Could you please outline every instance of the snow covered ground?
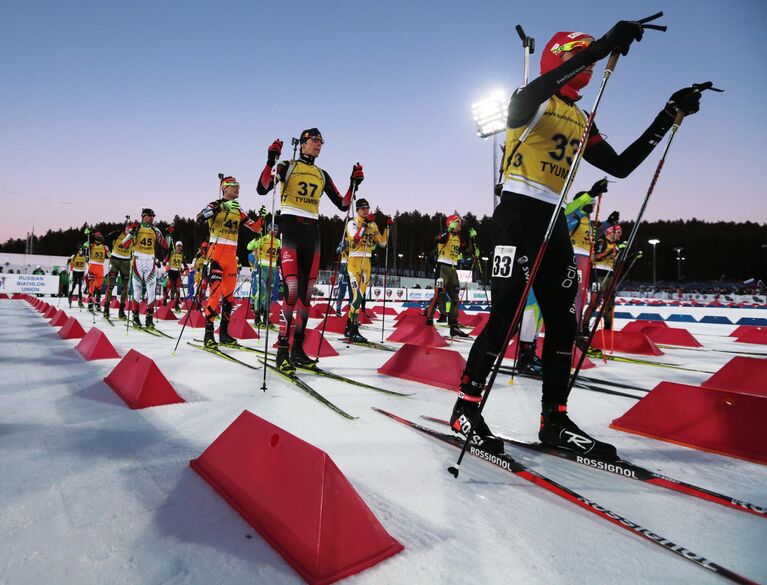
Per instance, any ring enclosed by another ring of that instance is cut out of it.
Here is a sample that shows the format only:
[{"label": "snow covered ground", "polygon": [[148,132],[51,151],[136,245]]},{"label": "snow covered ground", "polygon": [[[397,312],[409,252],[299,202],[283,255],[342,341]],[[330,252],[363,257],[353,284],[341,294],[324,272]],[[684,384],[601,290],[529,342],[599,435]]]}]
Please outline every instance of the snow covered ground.
[{"label": "snow covered ground", "polygon": [[[262,375],[181,344],[176,355],[170,355],[175,342],[95,320],[123,356],[132,347],[153,359],[186,403],[131,411],[103,381],[118,360],[85,361],[27,302],[0,299],[0,585],[174,584],[282,584],[303,583],[293,570],[189,465],[245,408],[328,452],[389,532],[405,545],[405,551],[346,581],[351,584],[399,584],[716,583],[722,579],[539,488],[468,456],[457,481],[446,472],[458,451],[397,424],[370,409],[374,405],[416,420],[422,413],[447,418],[455,398],[453,392],[376,374],[392,353],[342,345],[335,334],[327,336],[342,355],[321,360],[324,368],[374,384],[417,393],[409,398],[391,397],[307,374],[303,376],[314,388],[359,419],[347,421],[272,374],[268,378],[269,392],[260,391]],[[767,521],[759,517],[551,457],[509,448],[506,452],[584,496],[709,559],[757,581],[767,582]],[[571,416],[585,429],[615,444],[623,457],[652,470],[767,507],[767,467],[612,430],[607,425],[635,404],[634,399],[575,389],[570,402]],[[500,377],[484,411],[491,428],[523,439],[536,440],[540,397],[539,382]],[[587,374],[652,388],[661,380],[699,384],[711,374],[613,362],[599,365]],[[767,353],[767,346],[739,344],[726,337],[734,325],[683,324],[710,349]],[[733,354],[668,348],[662,360],[713,373]],[[93,317],[75,308],[64,310],[77,317],[87,331]],[[380,320],[362,330],[372,340],[380,341]],[[176,336],[181,327],[173,322],[159,322],[160,329]],[[467,356],[471,342],[455,342],[452,347]],[[256,355],[239,352],[236,357],[256,364]],[[199,330],[184,332],[186,341],[202,335]],[[766,311],[751,311],[747,315],[764,318]],[[698,308],[674,308],[695,315]]]}]

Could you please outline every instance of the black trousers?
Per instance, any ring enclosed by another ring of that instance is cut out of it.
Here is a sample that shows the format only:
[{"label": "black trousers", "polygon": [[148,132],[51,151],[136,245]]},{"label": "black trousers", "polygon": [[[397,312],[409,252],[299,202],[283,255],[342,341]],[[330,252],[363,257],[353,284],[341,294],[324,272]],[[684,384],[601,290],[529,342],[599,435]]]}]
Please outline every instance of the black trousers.
[{"label": "black trousers", "polygon": [[[520,303],[524,287],[554,210],[554,205],[521,195],[504,191],[500,204],[493,214],[494,245],[492,292],[492,308],[488,322],[471,349],[465,372],[473,381],[484,383],[498,354],[506,349],[503,345],[517,307]],[[578,284],[575,258],[563,211],[559,209],[553,232],[532,287],[540,307],[545,327],[545,341],[543,349],[543,400],[565,403],[568,396],[568,385],[573,346],[577,328],[574,304]],[[514,246],[516,250],[510,266],[497,256],[498,246]]]}]

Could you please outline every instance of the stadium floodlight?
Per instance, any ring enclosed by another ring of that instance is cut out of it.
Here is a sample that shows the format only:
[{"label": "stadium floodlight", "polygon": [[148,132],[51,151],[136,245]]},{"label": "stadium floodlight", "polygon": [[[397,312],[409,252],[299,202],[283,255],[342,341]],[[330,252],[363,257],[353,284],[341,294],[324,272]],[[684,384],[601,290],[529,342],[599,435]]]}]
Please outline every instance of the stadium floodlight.
[{"label": "stadium floodlight", "polygon": [[657,288],[656,271],[656,246],[660,243],[660,239],[651,239],[647,242],[652,245],[653,249],[653,257],[652,261],[653,273],[653,292],[655,292]]},{"label": "stadium floodlight", "polygon": [[507,111],[509,98],[506,92],[502,90],[494,90],[488,97],[472,105],[472,114],[477,127],[477,135],[483,139],[493,136],[493,210],[498,205],[498,197],[495,192],[496,183],[499,181],[497,157],[498,147],[497,135],[506,129]]},{"label": "stadium floodlight", "polygon": [[482,138],[487,138],[505,130],[506,124],[508,101],[508,97],[503,90],[495,90],[486,98],[472,105],[472,114],[474,120],[477,125],[477,135]]}]

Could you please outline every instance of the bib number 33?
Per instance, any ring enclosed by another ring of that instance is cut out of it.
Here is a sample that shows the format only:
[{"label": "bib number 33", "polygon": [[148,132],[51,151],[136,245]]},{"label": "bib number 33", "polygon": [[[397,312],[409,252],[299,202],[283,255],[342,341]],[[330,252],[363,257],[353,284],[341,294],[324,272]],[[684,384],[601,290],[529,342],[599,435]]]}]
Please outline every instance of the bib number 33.
[{"label": "bib number 33", "polygon": [[512,276],[512,271],[516,250],[516,246],[496,246],[494,251],[492,272],[491,276],[495,278],[508,278]]}]

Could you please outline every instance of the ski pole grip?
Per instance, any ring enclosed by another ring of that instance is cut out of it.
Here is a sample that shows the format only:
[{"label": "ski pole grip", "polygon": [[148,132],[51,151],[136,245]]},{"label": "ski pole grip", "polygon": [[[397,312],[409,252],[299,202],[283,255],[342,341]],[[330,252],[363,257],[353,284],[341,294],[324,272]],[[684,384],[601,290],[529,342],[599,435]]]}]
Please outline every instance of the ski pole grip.
[{"label": "ski pole grip", "polygon": [[685,116],[681,111],[678,111],[675,117],[674,124],[678,127],[680,126]]},{"label": "ski pole grip", "polygon": [[610,56],[607,63],[606,67],[606,71],[610,71],[611,75],[614,71],[620,55],[619,51],[613,51]]},{"label": "ski pole grip", "polygon": [[515,28],[520,38],[523,42],[524,43],[525,42],[527,37],[526,36],[522,27],[518,24]]}]

